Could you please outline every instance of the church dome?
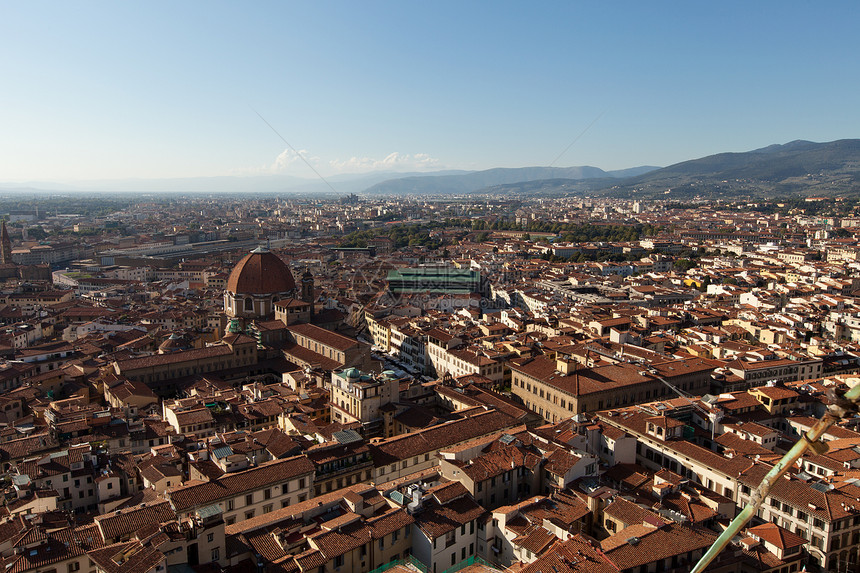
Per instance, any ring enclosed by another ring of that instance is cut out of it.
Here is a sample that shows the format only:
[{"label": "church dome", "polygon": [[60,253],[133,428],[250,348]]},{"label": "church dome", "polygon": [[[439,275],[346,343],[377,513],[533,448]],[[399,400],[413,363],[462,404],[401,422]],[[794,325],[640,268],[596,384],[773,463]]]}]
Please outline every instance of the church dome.
[{"label": "church dome", "polygon": [[263,294],[286,293],[296,289],[296,284],[294,278],[288,266],[277,255],[262,247],[258,247],[239,261],[229,276],[227,283],[227,291],[237,294]]},{"label": "church dome", "polygon": [[172,333],[169,337],[164,340],[159,346],[158,352],[161,354],[169,353],[178,351],[190,349],[191,345],[186,337],[176,333]]}]

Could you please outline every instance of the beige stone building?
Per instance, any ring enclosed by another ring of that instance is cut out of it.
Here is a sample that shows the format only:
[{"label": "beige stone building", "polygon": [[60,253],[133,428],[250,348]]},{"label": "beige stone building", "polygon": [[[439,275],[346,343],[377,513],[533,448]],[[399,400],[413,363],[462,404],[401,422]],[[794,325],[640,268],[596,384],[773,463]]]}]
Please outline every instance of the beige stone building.
[{"label": "beige stone building", "polygon": [[771,381],[782,382],[790,382],[802,380],[820,378],[823,374],[823,359],[792,360],[783,359],[748,361],[739,359],[735,359],[727,363],[726,368],[729,372],[742,379],[743,383],[733,385],[733,389],[741,389],[763,385]]},{"label": "beige stone building", "polygon": [[671,360],[646,366],[625,363],[591,368],[582,368],[573,361],[562,358],[554,360],[545,356],[516,360],[509,363],[512,374],[512,393],[520,398],[526,406],[535,411],[549,422],[556,422],[578,413],[601,410],[621,405],[643,403],[666,396],[675,397],[674,387],[688,394],[701,395],[709,392],[713,365],[701,359]]},{"label": "beige stone building", "polygon": [[359,483],[371,481],[373,474],[373,463],[370,457],[369,448],[356,432],[352,431],[336,432],[338,439],[310,447],[304,452],[315,466],[314,495],[317,496],[344,488]]},{"label": "beige stone building", "polygon": [[294,298],[286,298],[274,303],[275,320],[279,320],[288,326],[298,323],[306,323],[310,321],[312,305],[308,302]]},{"label": "beige stone building", "polygon": [[[860,486],[846,482],[837,487],[809,476],[788,474],[776,482],[754,518],[752,523],[770,522],[781,526],[809,541],[809,558],[825,570],[834,570],[838,564],[857,562],[860,539],[860,519],[856,500],[860,497]],[[742,456],[727,457],[682,438],[685,424],[681,421],[663,416],[654,416],[640,409],[625,408],[598,414],[603,423],[616,426],[637,438],[637,462],[650,470],[659,471],[662,467],[679,474],[733,501],[738,508],[749,502],[752,492],[771,468],[771,464]],[[804,458],[804,469],[810,472],[809,458]]]},{"label": "beige stone building", "polygon": [[292,571],[311,571],[315,573],[365,573],[395,562],[411,562],[414,518],[404,508],[392,508],[374,487],[368,485],[358,484],[299,503],[227,526],[227,534],[243,542],[240,551],[233,557],[232,564],[251,559]]},{"label": "beige stone building", "polygon": [[497,433],[502,430],[521,431],[525,429],[516,419],[499,411],[482,409],[469,414],[466,418],[447,422],[415,432],[381,440],[369,445],[374,465],[374,481],[378,483],[393,480],[419,471],[437,466],[439,462],[437,455],[442,449],[460,444],[479,437]]},{"label": "beige stone building", "polygon": [[268,462],[247,470],[226,474],[209,482],[188,484],[169,490],[167,496],[179,518],[188,515],[203,507],[216,505],[220,508],[227,525],[268,513],[308,499],[312,496],[314,477],[314,466],[306,456],[302,455]]},{"label": "beige stone building", "polygon": [[215,436],[215,420],[210,410],[204,406],[185,407],[180,405],[169,405],[165,404],[164,411],[164,419],[173,427],[177,434],[189,436],[194,439],[200,439]]},{"label": "beige stone building", "polygon": [[131,380],[143,382],[156,392],[162,391],[167,392],[172,390],[176,379],[189,376],[217,372],[240,367],[248,367],[257,364],[257,342],[249,336],[242,334],[229,334],[223,338],[220,344],[198,349],[194,349],[167,354],[154,355],[117,361],[113,365],[115,373],[126,377]]},{"label": "beige stone building", "polygon": [[540,493],[542,488],[542,478],[543,456],[538,452],[531,451],[515,443],[512,436],[504,434],[500,437],[508,443],[499,442],[499,446],[493,451],[484,451],[501,436],[497,435],[471,441],[457,447],[449,448],[440,452],[440,471],[443,477],[453,481],[459,481],[474,498],[486,509],[494,509],[500,506],[513,503],[523,498]]},{"label": "beige stone building", "polygon": [[[296,345],[313,353],[309,360],[320,359],[327,365],[338,365],[342,368],[356,367],[364,371],[374,370],[374,364],[371,358],[369,345],[317,326],[310,324],[293,324],[287,328],[290,336]],[[301,365],[299,361],[294,360],[293,353],[288,350],[286,357]],[[294,357],[300,360],[303,355],[299,354]]]},{"label": "beige stone building", "polygon": [[360,423],[364,436],[378,436],[384,433],[384,416],[383,407],[399,400],[399,379],[391,372],[384,372],[380,374],[361,372],[357,367],[332,372],[330,390],[331,420],[343,424]]}]

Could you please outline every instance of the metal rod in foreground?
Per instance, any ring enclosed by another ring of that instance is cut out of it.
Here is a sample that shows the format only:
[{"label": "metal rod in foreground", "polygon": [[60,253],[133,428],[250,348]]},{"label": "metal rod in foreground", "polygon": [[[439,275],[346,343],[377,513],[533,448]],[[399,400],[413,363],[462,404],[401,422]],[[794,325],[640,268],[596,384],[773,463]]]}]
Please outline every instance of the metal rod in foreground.
[{"label": "metal rod in foreground", "polygon": [[702,573],[706,568],[751,519],[766,498],[773,485],[809,448],[820,454],[827,451],[827,445],[819,440],[829,427],[850,412],[857,411],[857,404],[860,399],[860,384],[857,384],[842,396],[837,395],[835,391],[827,393],[830,403],[825,414],[773,467],[765,476],[757,488],[753,491],[749,502],[730,524],[728,528],[720,535],[691,571],[691,573]]}]

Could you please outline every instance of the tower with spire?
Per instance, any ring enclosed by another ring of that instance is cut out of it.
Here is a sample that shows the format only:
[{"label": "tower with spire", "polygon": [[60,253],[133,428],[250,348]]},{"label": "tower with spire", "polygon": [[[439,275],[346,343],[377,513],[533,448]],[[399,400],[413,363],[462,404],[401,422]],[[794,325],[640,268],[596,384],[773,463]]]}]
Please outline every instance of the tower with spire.
[{"label": "tower with spire", "polygon": [[7,230],[5,220],[0,225],[0,264],[12,264],[12,250],[11,241]]}]

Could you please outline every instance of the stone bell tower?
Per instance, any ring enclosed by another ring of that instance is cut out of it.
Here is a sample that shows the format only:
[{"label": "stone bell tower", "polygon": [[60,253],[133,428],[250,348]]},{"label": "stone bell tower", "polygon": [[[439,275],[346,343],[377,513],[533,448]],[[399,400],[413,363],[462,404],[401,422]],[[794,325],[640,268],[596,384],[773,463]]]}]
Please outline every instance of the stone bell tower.
[{"label": "stone bell tower", "polygon": [[312,316],[315,312],[314,305],[315,296],[314,291],[314,280],[313,276],[307,268],[301,278],[301,300],[310,304],[310,311]]},{"label": "stone bell tower", "polygon": [[5,220],[0,225],[0,264],[12,264],[12,250],[11,241],[7,230]]}]

